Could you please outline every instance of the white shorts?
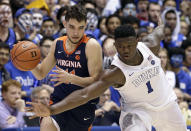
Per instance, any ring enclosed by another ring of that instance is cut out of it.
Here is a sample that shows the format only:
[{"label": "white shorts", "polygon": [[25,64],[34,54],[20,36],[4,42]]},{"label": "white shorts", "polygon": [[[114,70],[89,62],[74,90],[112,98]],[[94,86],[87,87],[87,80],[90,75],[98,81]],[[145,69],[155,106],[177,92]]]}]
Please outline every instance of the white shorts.
[{"label": "white shorts", "polygon": [[151,131],[152,127],[152,124],[156,129],[158,131],[187,131],[186,126],[186,124],[183,118],[183,116],[179,108],[178,104],[174,101],[171,102],[160,110],[156,111],[151,110],[143,107],[132,108],[127,112],[121,111],[120,122],[120,126],[122,131],[131,131],[130,128],[135,127],[136,127],[139,129],[144,128],[148,131]]}]

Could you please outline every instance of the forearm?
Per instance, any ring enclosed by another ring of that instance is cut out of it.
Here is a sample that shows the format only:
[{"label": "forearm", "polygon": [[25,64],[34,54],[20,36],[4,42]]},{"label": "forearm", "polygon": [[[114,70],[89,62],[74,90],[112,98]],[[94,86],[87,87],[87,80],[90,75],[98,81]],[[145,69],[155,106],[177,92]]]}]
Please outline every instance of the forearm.
[{"label": "forearm", "polygon": [[72,78],[70,83],[73,84],[83,87],[86,87],[95,81],[97,79],[94,77],[81,77],[74,75],[70,74],[73,76],[71,76]]},{"label": "forearm", "polygon": [[43,73],[41,68],[41,64],[39,64],[31,71],[36,78],[36,79],[41,80],[44,78]]},{"label": "forearm", "polygon": [[84,89],[75,91],[68,96],[64,99],[58,103],[53,105],[50,107],[51,113],[51,114],[55,115],[53,114],[58,114],[65,111],[72,109],[86,103],[90,100],[95,98],[102,94],[109,86],[110,85],[109,83],[105,83],[101,81],[98,81],[85,88]]}]

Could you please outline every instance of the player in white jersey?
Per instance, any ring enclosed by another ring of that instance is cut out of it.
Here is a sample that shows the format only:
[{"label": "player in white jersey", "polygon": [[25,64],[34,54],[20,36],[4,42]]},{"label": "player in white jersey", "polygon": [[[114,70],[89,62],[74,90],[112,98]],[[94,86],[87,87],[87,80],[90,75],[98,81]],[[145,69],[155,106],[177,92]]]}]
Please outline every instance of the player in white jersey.
[{"label": "player in white jersey", "polygon": [[156,56],[161,45],[159,44],[163,37],[163,31],[164,25],[160,25],[150,34],[146,37],[144,43],[140,43],[137,41],[136,34],[132,26],[128,25],[123,25],[119,27],[115,30],[115,46],[118,52],[114,58],[112,64],[113,66],[109,69],[107,69],[101,74],[100,79],[95,82],[87,87],[80,90],[75,91],[63,100],[56,104],[49,107],[42,104],[32,103],[28,103],[32,105],[32,107],[28,107],[29,112],[35,112],[36,116],[47,116],[60,113],[78,106],[85,103],[91,99],[95,98],[103,93],[108,87],[112,85],[116,87],[119,91],[121,95],[121,107],[120,126],[122,131],[151,131],[151,124],[155,127],[157,131],[186,131],[186,125],[178,105],[175,100],[176,100],[176,96],[171,87],[169,87],[160,63],[160,59]]}]

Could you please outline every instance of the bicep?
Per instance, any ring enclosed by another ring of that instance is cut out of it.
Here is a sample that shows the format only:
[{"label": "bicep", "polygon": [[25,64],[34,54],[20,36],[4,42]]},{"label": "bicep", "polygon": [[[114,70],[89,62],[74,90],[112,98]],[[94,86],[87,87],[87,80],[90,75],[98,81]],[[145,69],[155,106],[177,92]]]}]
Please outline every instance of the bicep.
[{"label": "bicep", "polygon": [[98,76],[102,69],[102,49],[98,42],[96,40],[92,39],[90,39],[87,44],[86,47],[86,53],[88,69],[90,76],[90,77],[94,77],[96,78]]}]

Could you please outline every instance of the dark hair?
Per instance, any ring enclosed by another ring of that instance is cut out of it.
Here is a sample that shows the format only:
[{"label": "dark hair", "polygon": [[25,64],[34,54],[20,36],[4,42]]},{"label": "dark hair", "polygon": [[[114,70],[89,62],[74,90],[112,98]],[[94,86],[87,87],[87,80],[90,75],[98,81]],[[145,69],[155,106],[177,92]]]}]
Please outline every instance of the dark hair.
[{"label": "dark hair", "polygon": [[172,9],[171,9],[167,11],[165,15],[165,20],[167,15],[167,14],[172,13],[174,13],[176,16],[176,12]]},{"label": "dark hair", "polygon": [[181,47],[181,48],[186,49],[191,46],[191,39],[187,39],[183,41]]},{"label": "dark hair", "polygon": [[80,0],[79,3],[83,6],[85,6],[87,3],[92,4],[96,9],[96,3],[94,1],[90,0]]},{"label": "dark hair", "polygon": [[50,37],[44,36],[40,41],[39,45],[42,46],[43,46],[44,41],[49,40],[54,41],[54,38]]},{"label": "dark hair", "polygon": [[62,15],[66,10],[66,13],[69,9],[69,7],[67,6],[63,6],[65,7],[62,7],[59,9],[56,17],[58,18],[56,19],[60,21]]},{"label": "dark hair", "polygon": [[66,21],[69,21],[71,19],[75,19],[79,22],[84,21],[86,22],[87,18],[87,13],[85,8],[83,8],[80,4],[76,4],[78,5],[71,6],[67,12],[65,18]]},{"label": "dark hair", "polygon": [[116,14],[111,14],[113,15],[108,16],[106,20],[106,24],[105,22],[106,27],[107,27],[110,19],[114,17],[117,17],[120,21],[121,23],[121,19],[120,16]]},{"label": "dark hair", "polygon": [[134,28],[130,25],[129,25],[125,24],[127,25],[122,25],[118,27],[115,29],[115,34],[114,32],[115,36],[115,39],[120,38],[128,37],[132,36],[136,37],[136,34]]},{"label": "dark hair", "polygon": [[10,48],[9,45],[4,42],[0,41],[0,49],[3,49],[1,48],[9,50],[10,52]]},{"label": "dark hair", "polygon": [[139,28],[140,26],[140,21],[137,17],[129,15],[129,16],[123,18],[123,23],[121,24],[131,24],[129,25],[137,24]]},{"label": "dark hair", "polygon": [[171,58],[173,54],[174,55],[179,55],[179,54],[183,56],[183,60],[185,57],[185,53],[184,49],[183,49],[179,47],[172,47],[174,48],[169,48],[168,52],[169,54],[169,58]]}]

